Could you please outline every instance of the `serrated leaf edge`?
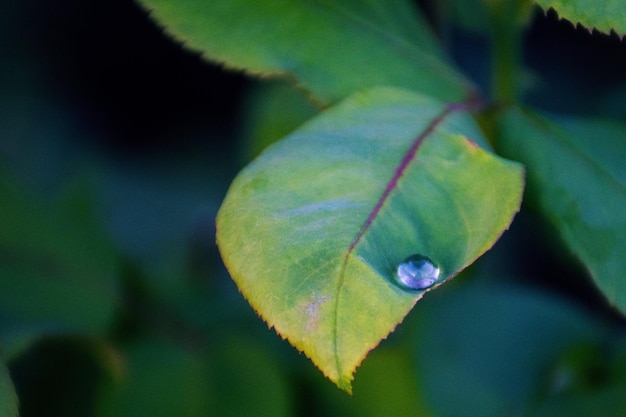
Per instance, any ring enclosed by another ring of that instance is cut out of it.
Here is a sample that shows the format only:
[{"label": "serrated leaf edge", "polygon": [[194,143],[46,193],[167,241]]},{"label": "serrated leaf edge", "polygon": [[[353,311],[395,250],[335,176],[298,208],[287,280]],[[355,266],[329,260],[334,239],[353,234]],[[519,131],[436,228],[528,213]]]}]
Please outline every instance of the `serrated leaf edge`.
[{"label": "serrated leaf edge", "polygon": [[621,34],[613,27],[608,28],[608,31],[594,26],[590,27],[584,24],[582,21],[569,19],[568,17],[563,16],[556,10],[554,6],[550,6],[549,8],[545,8],[538,5],[544,12],[544,16],[548,16],[548,13],[551,11],[555,14],[559,21],[563,21],[567,22],[571,24],[576,28],[581,28],[586,31],[589,35],[593,35],[594,30],[602,34],[609,36],[614,33],[618,37],[620,41],[623,41],[624,35],[625,34]]}]

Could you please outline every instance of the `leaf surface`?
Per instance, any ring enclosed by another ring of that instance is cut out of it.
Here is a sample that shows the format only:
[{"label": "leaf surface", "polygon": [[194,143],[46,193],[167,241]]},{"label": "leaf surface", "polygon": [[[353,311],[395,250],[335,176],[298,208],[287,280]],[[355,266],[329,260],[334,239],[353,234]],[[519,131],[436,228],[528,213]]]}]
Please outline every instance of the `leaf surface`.
[{"label": "leaf surface", "polygon": [[117,267],[119,261],[115,251],[95,220],[85,196],[75,193],[57,202],[44,203],[18,190],[9,183],[9,179],[0,176],[0,344],[5,351],[16,349],[32,338],[46,334],[86,332],[92,334],[105,331],[113,320],[116,306],[119,301],[117,287]]},{"label": "leaf surface", "polygon": [[18,401],[16,393],[8,371],[2,362],[0,362],[0,417],[18,417]]},{"label": "leaf surface", "polygon": [[245,119],[243,123],[244,150],[242,159],[247,163],[259,154],[267,146],[292,132],[306,121],[321,111],[303,95],[286,83],[260,83],[251,93],[247,102]]},{"label": "leaf surface", "polygon": [[555,10],[561,18],[567,19],[575,24],[580,24],[590,29],[594,28],[605,33],[609,33],[613,30],[622,37],[626,32],[626,3],[622,0],[607,0],[599,1],[577,0],[536,0],[536,3],[546,10],[551,8]]},{"label": "leaf surface", "polygon": [[407,257],[417,253],[428,256],[440,266],[441,274],[435,286],[455,275],[491,247],[508,226],[519,207],[523,185],[523,170],[519,165],[499,158],[480,147],[485,141],[462,105],[449,105],[403,90],[380,88],[356,95],[320,115],[285,139],[274,144],[240,173],[231,186],[217,217],[217,240],[223,260],[244,296],[264,319],[297,348],[305,352],[320,369],[343,389],[349,390],[353,372],[368,352],[390,333],[422,296],[425,291],[407,291],[394,284],[396,266]]},{"label": "leaf surface", "polygon": [[370,0],[365,2],[354,0],[338,2],[323,0],[306,1],[280,0],[255,1],[251,0],[142,0],[143,4],[168,31],[194,50],[199,50],[209,59],[255,75],[268,76],[286,76],[292,78],[323,102],[333,102],[363,88],[381,85],[391,85],[412,89],[446,100],[462,100],[469,91],[469,84],[447,64],[425,22],[421,20],[406,0]]},{"label": "leaf surface", "polygon": [[[537,415],[536,407],[541,408],[546,400],[558,402],[555,392],[573,390],[578,397],[581,388],[589,390],[613,386],[612,380],[594,377],[593,371],[585,370],[584,357],[563,363],[568,354],[586,346],[591,349],[590,356],[603,363],[599,368],[615,366],[607,353],[613,349],[615,331],[582,309],[557,297],[523,287],[487,284],[482,281],[473,281],[468,285],[458,286],[439,291],[420,304],[420,314],[410,319],[415,340],[414,362],[418,380],[422,381],[423,394],[438,417],[450,417],[464,415],[491,417],[510,415]],[[454,396],[450,396],[450,381],[454,381]],[[610,403],[614,404],[624,395],[614,396]],[[544,415],[573,415],[570,413],[553,413]],[[584,385],[592,383],[591,389]],[[529,343],[529,334],[533,341]]]},{"label": "leaf surface", "polygon": [[611,303],[626,313],[626,259],[624,255],[626,251],[626,189],[626,143],[624,139],[626,125],[609,121],[574,119],[549,120],[530,112],[514,109],[507,112],[502,120],[500,144],[503,154],[526,164],[528,171],[528,197],[556,226],[567,244],[586,266],[597,285]]},{"label": "leaf surface", "polygon": [[[416,377],[410,352],[405,343],[396,344],[391,343],[380,347],[370,353],[367,359],[359,369],[359,377],[354,383],[355,396],[348,396],[329,384],[316,384],[312,393],[313,399],[320,408],[320,415],[350,417],[378,417],[383,416],[406,417],[436,417],[427,407],[420,381]],[[390,381],[382,384],[381,381]]]},{"label": "leaf surface", "polygon": [[122,379],[107,381],[99,392],[99,416],[104,417],[114,416],[118,417],[135,416],[139,413],[156,417],[177,415],[193,417],[206,415],[206,411],[213,408],[207,365],[202,358],[174,345],[158,341],[146,340],[129,347],[123,362],[125,367]]},{"label": "leaf surface", "polygon": [[123,356],[121,378],[112,378],[104,381],[98,399],[99,417],[133,417],[146,412],[151,416],[213,416],[228,417],[251,416],[270,416],[283,417],[291,415],[290,391],[285,377],[270,352],[249,337],[241,337],[232,332],[218,332],[214,335],[219,342],[209,350],[184,348],[166,341],[149,338],[126,347]]}]

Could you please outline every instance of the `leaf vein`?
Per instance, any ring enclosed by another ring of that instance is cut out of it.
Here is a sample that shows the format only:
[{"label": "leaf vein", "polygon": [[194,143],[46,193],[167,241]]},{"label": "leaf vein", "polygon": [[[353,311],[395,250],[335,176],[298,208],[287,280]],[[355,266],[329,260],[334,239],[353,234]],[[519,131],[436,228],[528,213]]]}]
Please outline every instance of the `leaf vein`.
[{"label": "leaf vein", "polygon": [[337,282],[335,302],[333,313],[332,340],[333,352],[338,378],[341,378],[341,362],[338,350],[338,325],[339,315],[340,293],[343,286],[348,262],[357,245],[370,227],[393,191],[397,189],[398,182],[402,177],[410,164],[414,159],[421,145],[426,138],[433,133],[438,126],[444,121],[447,116],[454,112],[468,109],[471,104],[465,103],[449,103],[424,129],[414,140],[397,167],[392,177],[388,182],[383,192],[362,226],[350,245],[344,257]]}]

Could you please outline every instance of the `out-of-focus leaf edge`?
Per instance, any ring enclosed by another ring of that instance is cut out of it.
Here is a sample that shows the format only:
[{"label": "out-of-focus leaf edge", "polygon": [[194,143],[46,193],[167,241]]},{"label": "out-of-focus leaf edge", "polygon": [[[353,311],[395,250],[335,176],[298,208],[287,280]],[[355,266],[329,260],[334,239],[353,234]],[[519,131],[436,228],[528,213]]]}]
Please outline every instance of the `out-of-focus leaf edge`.
[{"label": "out-of-focus leaf edge", "polygon": [[9,373],[8,370],[2,361],[0,361],[0,417],[19,417],[19,400]]}]

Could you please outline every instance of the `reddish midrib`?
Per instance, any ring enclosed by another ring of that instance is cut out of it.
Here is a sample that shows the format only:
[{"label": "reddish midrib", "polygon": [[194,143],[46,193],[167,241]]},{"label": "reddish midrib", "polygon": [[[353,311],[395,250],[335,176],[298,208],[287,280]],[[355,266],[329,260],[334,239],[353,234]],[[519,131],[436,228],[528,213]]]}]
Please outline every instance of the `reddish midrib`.
[{"label": "reddish midrib", "polygon": [[398,181],[403,175],[405,171],[414,158],[419,148],[423,142],[450,113],[468,108],[465,103],[451,103],[446,106],[441,113],[433,119],[419,136],[415,139],[396,170],[393,176],[387,184],[385,189],[374,208],[370,213],[367,219],[352,242],[344,259],[344,264],[347,263],[347,260],[360,240],[380,211],[385,202],[397,186]]},{"label": "reddish midrib", "polygon": [[405,172],[409,165],[414,159],[422,143],[443,121],[448,115],[454,112],[468,109],[470,105],[466,103],[450,103],[438,114],[414,140],[396,169],[393,176],[388,182],[384,191],[358,233],[352,241],[344,258],[337,286],[334,314],[333,337],[333,345],[337,371],[340,372],[340,364],[337,349],[337,325],[338,315],[339,293],[343,284],[344,276],[349,258],[365,233],[369,228],[377,216],[390,195],[397,187],[398,182]]}]

